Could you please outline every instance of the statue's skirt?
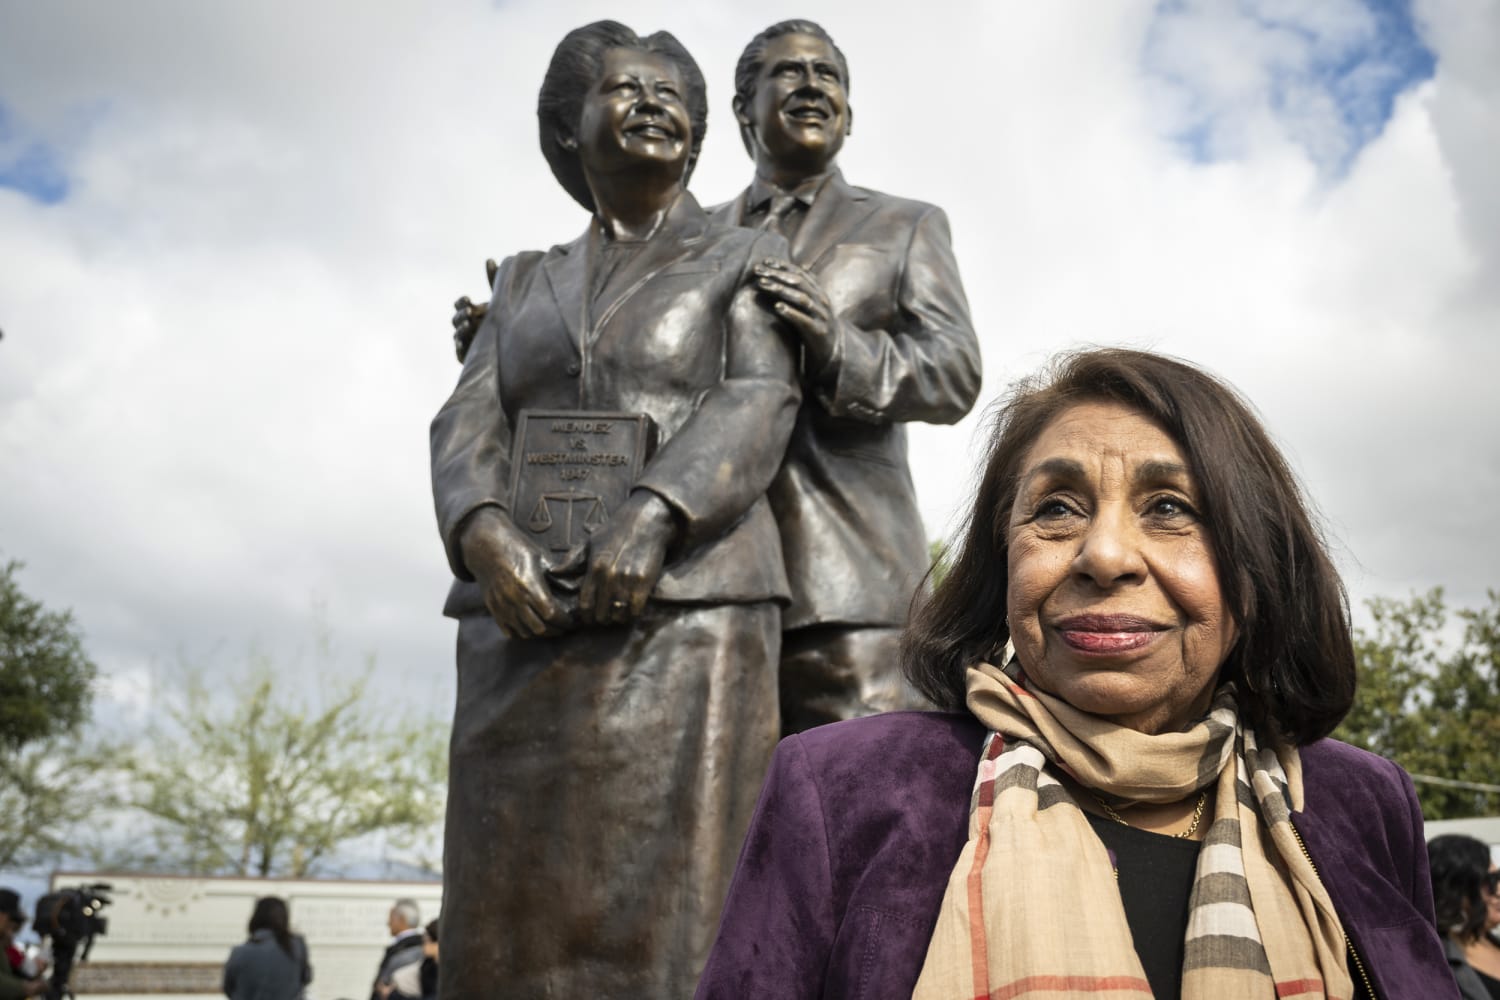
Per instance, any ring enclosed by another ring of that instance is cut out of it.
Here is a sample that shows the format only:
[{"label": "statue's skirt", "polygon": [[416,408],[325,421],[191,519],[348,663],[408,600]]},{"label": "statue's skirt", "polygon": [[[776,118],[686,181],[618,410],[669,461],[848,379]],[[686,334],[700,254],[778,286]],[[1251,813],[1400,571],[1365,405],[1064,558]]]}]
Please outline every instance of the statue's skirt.
[{"label": "statue's skirt", "polygon": [[705,606],[654,604],[631,627],[599,628],[550,639],[505,640],[488,616],[466,616],[459,622],[457,699],[450,756],[450,786],[445,837],[441,976],[443,1000],[550,997],[689,998],[713,940],[725,891],[778,735],[777,683],[780,613],[774,602]]}]

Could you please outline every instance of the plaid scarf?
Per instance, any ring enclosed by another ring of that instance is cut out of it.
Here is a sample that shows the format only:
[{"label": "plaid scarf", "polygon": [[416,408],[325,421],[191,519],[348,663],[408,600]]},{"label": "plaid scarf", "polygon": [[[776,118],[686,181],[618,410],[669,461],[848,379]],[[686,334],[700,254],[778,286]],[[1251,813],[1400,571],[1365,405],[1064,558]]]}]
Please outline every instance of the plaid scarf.
[{"label": "plaid scarf", "polygon": [[1240,726],[1231,687],[1217,691],[1209,714],[1184,732],[1146,735],[1093,716],[1041,691],[1030,690],[1015,660],[1005,671],[985,663],[969,669],[968,706],[991,731],[978,768],[967,843],[953,869],[913,1000],[992,1000],[1069,995],[1137,1000],[1152,995],[1128,928],[1108,852],[1056,774],[1061,772],[1119,805],[1128,801],[1173,802],[1214,784],[1214,817],[1198,858],[1185,937],[1182,996],[1188,1000],[1310,997],[1349,1000],[1353,988],[1345,963],[1345,938],[1329,898],[1290,823],[1289,812],[1303,805],[1298,751],[1261,749],[1252,730]]}]

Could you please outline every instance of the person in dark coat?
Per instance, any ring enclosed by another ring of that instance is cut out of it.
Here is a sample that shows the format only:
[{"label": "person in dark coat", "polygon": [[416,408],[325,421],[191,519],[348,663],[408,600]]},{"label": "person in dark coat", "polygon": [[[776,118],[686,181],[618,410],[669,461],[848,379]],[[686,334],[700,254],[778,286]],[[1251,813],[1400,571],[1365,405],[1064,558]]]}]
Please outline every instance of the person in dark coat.
[{"label": "person in dark coat", "polygon": [[377,984],[376,992],[380,1000],[436,1000],[438,993],[439,969],[439,921],[435,919],[427,924],[421,935],[421,960],[399,966],[393,971],[388,981]]},{"label": "person in dark coat", "polygon": [[[788,251],[781,237],[712,223],[685,187],[706,123],[706,96],[698,66],[665,32],[643,38],[611,21],[570,32],[556,50],[538,101],[543,150],[564,188],[591,213],[584,233],[571,243],[506,259],[454,391],[431,425],[432,481],[440,531],[456,580],[445,611],[459,620],[457,704],[453,728],[445,848],[441,994],[445,1000],[565,996],[688,997],[707,952],[732,865],[778,734],[775,667],[788,591],[776,528],[765,494],[784,454],[800,398],[791,346],[782,322],[759,300],[752,267]],[[604,498],[576,514],[587,543],[574,557],[535,540],[611,468],[630,473],[606,523],[589,523]],[[588,453],[598,433],[642,417],[656,440],[636,472],[624,451]],[[576,487],[521,504],[513,496],[529,472],[571,462]],[[547,412],[543,430],[568,429],[560,446],[527,451],[515,470],[512,455],[529,413]]]},{"label": "person in dark coat", "polygon": [[1345,593],[1291,471],[1252,411],[1226,384],[1189,364],[1144,351],[1096,350],[1069,355],[1014,393],[998,415],[981,481],[950,570],[916,611],[904,642],[907,674],[947,713],[901,712],[837,723],[783,740],[763,791],[697,996],[702,999],[849,997],[931,1000],[1001,996],[1023,1000],[1071,996],[1223,998],[1455,998],[1458,994],[1435,928],[1420,808],[1410,778],[1395,764],[1327,737],[1353,704],[1356,670]]},{"label": "person in dark coat", "polygon": [[257,900],[248,925],[250,939],[232,950],[223,971],[223,991],[230,1000],[298,1000],[312,979],[312,971],[304,938],[290,933],[288,909],[285,900],[272,896]]},{"label": "person in dark coat", "polygon": [[785,615],[779,682],[783,732],[791,733],[828,722],[922,704],[901,680],[897,642],[916,589],[931,561],[908,462],[906,423],[954,424],[970,411],[981,385],[981,359],[944,212],[932,205],[850,185],[836,166],[851,121],[848,62],[825,30],[811,21],[791,20],[772,25],[752,39],[737,62],[733,108],[745,145],[755,163],[755,177],[743,194],[710,212],[717,221],[784,234],[790,245],[790,259],[763,263],[757,278],[798,337],[803,401],[783,466],[768,492],[785,553],[792,603]]},{"label": "person in dark coat", "polygon": [[420,907],[414,899],[402,898],[395,901],[388,914],[387,925],[391,938],[382,956],[371,989],[370,1000],[383,1000],[390,993],[393,976],[402,968],[420,963],[423,957],[424,934],[420,926]]},{"label": "person in dark coat", "polygon": [[48,989],[48,981],[39,970],[26,970],[23,950],[15,944],[15,938],[23,928],[29,917],[21,906],[20,895],[10,888],[0,888],[0,948],[6,953],[0,960],[0,1000],[19,1000],[44,994]]},{"label": "person in dark coat", "polygon": [[1448,834],[1433,838],[1427,846],[1435,905],[1436,928],[1442,937],[1447,958],[1464,1000],[1500,1000],[1500,910],[1500,873],[1493,861],[1490,847],[1476,838],[1459,834]]}]

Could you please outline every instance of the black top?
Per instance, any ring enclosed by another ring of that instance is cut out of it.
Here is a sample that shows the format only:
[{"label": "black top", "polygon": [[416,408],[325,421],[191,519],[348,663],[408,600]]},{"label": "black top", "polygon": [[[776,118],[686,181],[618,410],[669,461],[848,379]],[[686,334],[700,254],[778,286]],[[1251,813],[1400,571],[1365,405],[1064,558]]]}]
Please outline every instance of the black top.
[{"label": "black top", "polygon": [[[1134,945],[1154,994],[1157,999],[1179,997],[1191,889],[1201,842],[1138,830],[1097,815],[1085,814],[1110,853],[1116,869],[1121,897]],[[1349,960],[1348,972],[1354,985],[1354,1000],[1372,1000],[1357,967]],[[1500,1000],[1500,981],[1478,973],[1493,1000]]]},{"label": "black top", "polygon": [[1500,981],[1488,975],[1477,969],[1473,969],[1493,1000],[1500,1000]]},{"label": "black top", "polygon": [[1180,997],[1189,901],[1201,842],[1139,830],[1087,812],[1089,822],[1108,850],[1117,872],[1120,896],[1135,947],[1154,996],[1160,1000],[1173,1000]]}]

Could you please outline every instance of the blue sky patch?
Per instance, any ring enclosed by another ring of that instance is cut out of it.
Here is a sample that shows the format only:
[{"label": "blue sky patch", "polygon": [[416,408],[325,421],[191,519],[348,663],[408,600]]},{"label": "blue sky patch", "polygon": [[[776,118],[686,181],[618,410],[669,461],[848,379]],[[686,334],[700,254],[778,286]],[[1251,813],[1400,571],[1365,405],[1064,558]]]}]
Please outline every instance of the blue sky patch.
[{"label": "blue sky patch", "polygon": [[1268,117],[1294,142],[1301,146],[1325,177],[1341,177],[1364,147],[1379,136],[1390,118],[1399,95],[1433,76],[1437,59],[1418,34],[1409,0],[1319,0],[1315,4],[1290,0],[1163,0],[1156,8],[1141,60],[1166,118],[1165,129],[1184,155],[1200,163],[1235,159],[1245,154],[1257,123]]},{"label": "blue sky patch", "polygon": [[57,204],[67,197],[71,186],[57,151],[45,143],[23,134],[4,104],[0,102],[0,188],[13,189],[39,203],[48,205]]}]

